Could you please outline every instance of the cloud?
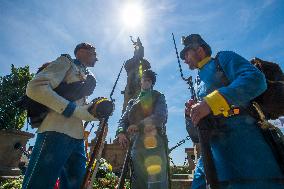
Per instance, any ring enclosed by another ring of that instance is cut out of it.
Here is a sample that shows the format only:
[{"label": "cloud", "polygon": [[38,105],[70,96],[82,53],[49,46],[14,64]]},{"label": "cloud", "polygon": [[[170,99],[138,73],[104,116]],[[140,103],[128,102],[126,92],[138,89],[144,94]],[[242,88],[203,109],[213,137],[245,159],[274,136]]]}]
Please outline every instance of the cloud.
[{"label": "cloud", "polygon": [[284,27],[284,23],[281,25],[279,25],[277,30],[272,29],[263,39],[260,43],[259,45],[261,50],[264,51],[277,47],[280,48],[283,46],[284,40],[282,36],[283,36]]},{"label": "cloud", "polygon": [[235,13],[237,20],[236,20],[238,28],[236,32],[241,33],[248,33],[256,27],[256,24],[254,23],[261,22],[260,17],[263,16],[264,13],[270,5],[271,6],[274,2],[274,0],[263,0],[262,2],[258,3],[252,3],[248,4],[247,2],[240,3],[239,7],[240,7]]},{"label": "cloud", "polygon": [[175,106],[172,106],[168,108],[168,112],[171,113],[183,113],[184,112],[184,108]]}]

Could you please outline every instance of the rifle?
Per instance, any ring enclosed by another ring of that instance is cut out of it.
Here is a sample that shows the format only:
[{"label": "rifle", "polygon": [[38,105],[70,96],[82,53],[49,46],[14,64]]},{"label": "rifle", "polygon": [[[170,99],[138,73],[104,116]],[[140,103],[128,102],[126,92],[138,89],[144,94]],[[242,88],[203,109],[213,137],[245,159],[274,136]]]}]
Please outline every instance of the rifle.
[{"label": "rifle", "polygon": [[[99,162],[98,162],[101,156],[105,139],[107,134],[108,127],[107,123],[108,119],[108,117],[106,118],[101,120],[100,123],[98,130],[98,136],[92,153],[90,157],[90,160],[88,164],[84,178],[82,184],[80,188],[83,189],[92,189],[92,185],[96,175]],[[92,169],[93,165],[96,160],[96,164],[94,169]]]},{"label": "rifle", "polygon": [[131,152],[134,141],[135,136],[134,136],[130,139],[130,143],[127,150],[123,165],[121,173],[119,180],[118,186],[117,189],[124,189],[125,180],[129,169],[129,164],[131,160]]},{"label": "rifle", "polygon": [[[206,184],[209,189],[215,189],[219,188],[218,185],[218,181],[216,169],[213,159],[213,155],[211,150],[210,141],[211,132],[210,126],[215,125],[216,125],[216,121],[214,119],[213,115],[209,115],[204,118],[200,120],[197,126],[199,141],[201,148],[201,155],[203,158],[204,169],[206,181]],[[181,75],[181,77],[189,86],[189,87],[191,94],[191,98],[195,103],[198,101],[194,88],[192,80],[192,76],[185,78],[183,75],[179,57],[178,53],[174,36],[172,32],[172,36],[174,43],[175,49]]]},{"label": "rifle", "polygon": [[[94,146],[93,151],[90,157],[90,158],[86,171],[82,184],[80,188],[81,189],[92,189],[92,185],[96,176],[97,170],[99,165],[99,161],[101,157],[104,146],[104,142],[107,134],[108,129],[108,125],[107,124],[110,114],[108,115],[106,110],[101,116],[106,114],[108,116],[105,116],[101,117],[99,127],[97,131],[97,139]],[[123,67],[125,63],[123,63],[123,64],[118,75],[111,92],[110,97],[112,103],[116,100],[112,98],[112,97],[119,78]],[[93,170],[92,168],[95,161],[96,161],[95,167]]]},{"label": "rifle", "polygon": [[168,189],[171,189],[171,185],[170,170],[170,158],[169,153],[170,155],[170,149],[168,147],[168,139],[166,134],[162,136],[162,137],[164,141],[165,146],[165,150],[167,158],[166,161],[167,161],[167,165],[168,181]]}]

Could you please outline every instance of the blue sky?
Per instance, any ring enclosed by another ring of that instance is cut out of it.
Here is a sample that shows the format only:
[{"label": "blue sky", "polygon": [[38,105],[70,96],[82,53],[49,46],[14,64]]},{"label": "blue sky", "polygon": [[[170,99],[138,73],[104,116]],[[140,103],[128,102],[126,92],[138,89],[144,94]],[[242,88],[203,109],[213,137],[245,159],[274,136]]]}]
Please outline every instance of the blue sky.
[{"label": "blue sky", "polygon": [[[59,1],[55,0],[44,1],[34,0],[25,1],[15,0],[0,0],[0,75],[9,74],[11,64],[18,66],[29,65],[33,73],[43,63],[56,59],[60,54],[67,53],[73,55],[73,50],[76,44],[84,41],[93,43],[97,49],[99,61],[95,67],[90,69],[95,73],[98,83],[92,97],[103,96],[109,96],[111,90],[122,63],[133,56],[133,47],[128,36],[139,36],[145,48],[145,58],[150,62],[153,69],[158,75],[156,88],[165,94],[169,111],[169,115],[167,127],[170,147],[187,135],[185,128],[183,113],[184,102],[191,96],[187,86],[180,78],[177,62],[171,35],[173,31],[177,41],[178,50],[181,50],[182,46],[179,42],[182,35],[187,35],[191,33],[200,33],[213,49],[213,55],[222,50],[233,50],[248,59],[256,57],[279,63],[284,70],[284,36],[284,4],[282,0],[256,0],[252,1],[204,0],[199,1],[189,0],[132,1],[96,0],[63,0]],[[124,6],[131,2],[139,3],[144,14],[143,23],[134,28],[128,28],[121,20],[121,13]],[[126,74],[124,69],[114,95],[116,102],[116,109],[109,122],[109,131],[108,138],[114,138],[116,128],[121,112],[123,96],[119,93],[124,89],[126,81]],[[191,147],[192,143],[188,142],[171,154],[176,164],[183,164],[185,155],[184,148]],[[188,76],[197,72],[191,71],[183,64],[184,74]]]}]

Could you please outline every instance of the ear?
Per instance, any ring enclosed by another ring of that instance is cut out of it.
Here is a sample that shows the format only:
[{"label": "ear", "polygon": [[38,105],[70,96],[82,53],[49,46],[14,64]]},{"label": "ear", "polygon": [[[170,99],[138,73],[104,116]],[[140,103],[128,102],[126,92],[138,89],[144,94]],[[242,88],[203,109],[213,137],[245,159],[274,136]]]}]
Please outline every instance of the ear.
[{"label": "ear", "polygon": [[155,87],[154,86],[152,79],[151,82],[151,88]]},{"label": "ear", "polygon": [[198,55],[203,58],[206,57],[206,54],[203,48],[204,47],[199,46],[197,50]]},{"label": "ear", "polygon": [[77,59],[80,59],[82,56],[83,50],[81,49],[79,49],[76,54],[77,55],[75,55]]}]

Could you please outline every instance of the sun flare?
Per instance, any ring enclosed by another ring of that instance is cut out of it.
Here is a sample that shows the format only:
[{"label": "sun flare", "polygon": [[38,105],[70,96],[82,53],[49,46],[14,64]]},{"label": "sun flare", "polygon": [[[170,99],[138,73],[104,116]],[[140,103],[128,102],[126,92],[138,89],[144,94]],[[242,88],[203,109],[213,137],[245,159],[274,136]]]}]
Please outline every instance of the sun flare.
[{"label": "sun flare", "polygon": [[142,25],[144,20],[144,15],[143,8],[141,5],[133,3],[129,3],[124,6],[122,10],[122,21],[124,26],[129,29],[136,29]]}]

